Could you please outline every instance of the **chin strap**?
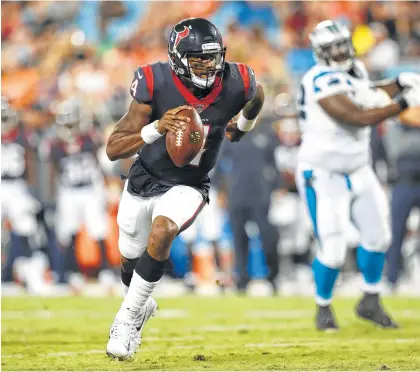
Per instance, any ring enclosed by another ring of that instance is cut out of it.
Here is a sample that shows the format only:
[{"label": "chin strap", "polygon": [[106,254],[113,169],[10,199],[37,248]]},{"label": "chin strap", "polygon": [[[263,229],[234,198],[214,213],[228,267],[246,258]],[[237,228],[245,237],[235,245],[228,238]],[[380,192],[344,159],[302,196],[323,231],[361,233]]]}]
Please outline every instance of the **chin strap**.
[{"label": "chin strap", "polygon": [[[196,76],[191,70],[191,80],[193,84],[197,87],[201,89],[211,89],[215,81],[215,76],[211,79],[213,80],[205,80]],[[198,82],[203,82],[204,86],[196,83]],[[208,87],[207,84],[210,83],[210,84]]]}]

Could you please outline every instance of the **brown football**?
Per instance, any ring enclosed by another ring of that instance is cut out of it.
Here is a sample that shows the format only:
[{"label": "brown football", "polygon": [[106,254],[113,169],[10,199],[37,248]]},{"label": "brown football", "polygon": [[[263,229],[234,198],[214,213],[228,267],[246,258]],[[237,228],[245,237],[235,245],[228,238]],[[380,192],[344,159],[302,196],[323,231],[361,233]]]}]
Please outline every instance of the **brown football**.
[{"label": "brown football", "polygon": [[178,130],[177,133],[167,132],[166,137],[166,145],[167,151],[171,159],[177,167],[183,167],[189,164],[198,154],[202,146],[204,138],[204,128],[200,117],[197,111],[193,108],[192,110],[183,110],[178,112],[177,114],[191,118],[190,122],[186,122],[186,130]]}]

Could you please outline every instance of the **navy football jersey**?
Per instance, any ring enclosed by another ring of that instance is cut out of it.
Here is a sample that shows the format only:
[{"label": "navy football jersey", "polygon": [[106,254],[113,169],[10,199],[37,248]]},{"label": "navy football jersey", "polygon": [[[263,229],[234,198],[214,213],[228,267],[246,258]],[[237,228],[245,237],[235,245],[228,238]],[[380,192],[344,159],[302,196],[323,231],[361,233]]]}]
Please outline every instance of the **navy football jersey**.
[{"label": "navy football jersey", "polygon": [[256,94],[256,83],[254,72],[244,64],[234,63],[226,63],[224,76],[221,82],[216,79],[213,88],[208,95],[201,99],[196,98],[173,72],[169,63],[158,62],[151,65],[142,66],[135,71],[134,78],[130,89],[132,97],[140,103],[146,103],[152,106],[151,122],[161,118],[168,110],[187,104],[195,108],[200,115],[204,128],[204,137],[203,147],[195,158],[187,166],[180,168],[173,163],[166,149],[166,140],[165,135],[153,143],[144,145],[138,152],[138,156],[130,169],[128,191],[133,194],[147,197],[164,193],[174,185],[188,185],[200,191],[207,199],[209,186],[208,172],[215,166],[222,141],[225,137],[225,130],[228,123]]},{"label": "navy football jersey", "polygon": [[25,157],[26,149],[28,146],[28,141],[23,132],[20,128],[16,128],[9,133],[2,134],[1,157],[1,180],[10,180],[23,179],[26,174],[26,164]]},{"label": "navy football jersey", "polygon": [[99,173],[98,165],[96,157],[94,154],[95,146],[91,137],[86,135],[78,137],[74,144],[58,140],[54,140],[50,145],[48,151],[50,160],[51,160],[59,173],[59,183],[66,187],[80,187],[92,185]]}]

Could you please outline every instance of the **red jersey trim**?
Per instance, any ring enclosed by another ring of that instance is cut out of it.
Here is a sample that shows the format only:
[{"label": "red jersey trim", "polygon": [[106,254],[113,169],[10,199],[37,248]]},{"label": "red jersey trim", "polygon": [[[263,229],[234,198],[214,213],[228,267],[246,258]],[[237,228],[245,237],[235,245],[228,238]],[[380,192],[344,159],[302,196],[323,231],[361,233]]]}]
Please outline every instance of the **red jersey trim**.
[{"label": "red jersey trim", "polygon": [[222,81],[220,81],[220,77],[216,77],[214,84],[215,86],[208,95],[201,99],[199,99],[192,94],[172,70],[172,75],[174,83],[177,89],[183,97],[187,104],[195,108],[198,106],[202,109],[198,111],[200,112],[204,111],[207,108],[213,103],[220,94],[222,90]]},{"label": "red jersey trim", "polygon": [[185,222],[181,227],[179,230],[178,234],[185,230],[192,225],[195,220],[200,212],[203,208],[205,206],[206,202],[207,201],[203,200],[196,210],[192,217]]},{"label": "red jersey trim", "polygon": [[248,67],[244,64],[240,63],[237,63],[238,68],[242,78],[244,84],[245,96],[246,98],[248,95],[248,94],[250,86],[250,80]]},{"label": "red jersey trim", "polygon": [[149,95],[151,101],[153,99],[154,83],[154,79],[152,67],[150,65],[146,65],[142,67],[143,70],[146,78],[146,82]]}]

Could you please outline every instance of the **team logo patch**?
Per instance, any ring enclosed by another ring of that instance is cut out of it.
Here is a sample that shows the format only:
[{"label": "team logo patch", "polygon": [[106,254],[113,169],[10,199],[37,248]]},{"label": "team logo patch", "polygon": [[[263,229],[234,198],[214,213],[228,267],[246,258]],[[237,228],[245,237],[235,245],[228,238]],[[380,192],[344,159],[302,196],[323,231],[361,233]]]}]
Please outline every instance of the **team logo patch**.
[{"label": "team logo patch", "polygon": [[199,131],[191,131],[189,137],[191,143],[196,144],[194,143],[199,143],[201,138],[200,133]]},{"label": "team logo patch", "polygon": [[174,48],[176,48],[181,40],[185,38],[189,35],[190,31],[188,27],[184,26],[184,30],[180,32],[179,32],[175,30],[176,36],[174,44]]}]

